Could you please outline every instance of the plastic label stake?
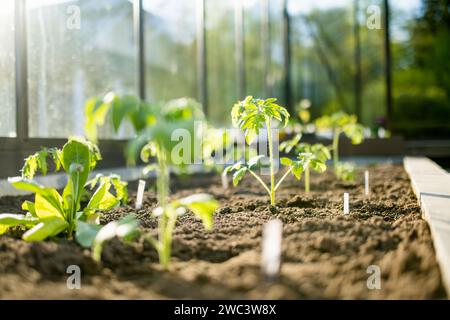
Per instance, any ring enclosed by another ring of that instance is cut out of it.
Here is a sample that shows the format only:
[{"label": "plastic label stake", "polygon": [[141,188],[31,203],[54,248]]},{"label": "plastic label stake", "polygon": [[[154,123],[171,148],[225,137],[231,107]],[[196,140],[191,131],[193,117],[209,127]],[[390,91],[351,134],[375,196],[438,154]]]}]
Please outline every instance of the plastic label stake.
[{"label": "plastic label stake", "polygon": [[226,189],[224,190],[228,189],[228,179],[226,174],[222,174],[221,177],[222,185],[223,189]]},{"label": "plastic label stake", "polygon": [[138,188],[137,192],[136,205],[136,209],[138,209],[138,210],[142,208],[143,196],[145,189],[146,182],[143,180],[139,180]]},{"label": "plastic label stake", "polygon": [[349,193],[344,193],[344,214],[349,214]]},{"label": "plastic label stake", "polygon": [[365,173],[365,195],[368,196],[369,194],[369,171],[366,170]]},{"label": "plastic label stake", "polygon": [[281,262],[281,255],[282,233],[282,223],[279,219],[275,219],[270,221],[266,223],[263,230],[262,239],[262,272],[269,280],[277,277],[279,273]]}]

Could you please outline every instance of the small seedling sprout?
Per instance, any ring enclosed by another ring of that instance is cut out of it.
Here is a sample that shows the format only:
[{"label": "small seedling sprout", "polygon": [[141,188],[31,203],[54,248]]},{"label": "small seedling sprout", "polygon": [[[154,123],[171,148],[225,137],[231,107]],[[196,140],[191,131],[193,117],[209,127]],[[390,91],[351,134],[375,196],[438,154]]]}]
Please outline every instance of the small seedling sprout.
[{"label": "small seedling sprout", "polygon": [[[364,128],[361,124],[357,123],[357,117],[354,115],[350,115],[344,112],[340,111],[329,115],[323,116],[317,119],[316,120],[316,127],[319,129],[331,129],[333,134],[332,142],[333,162],[334,167],[336,172],[339,165],[339,141],[341,134],[345,134],[351,140],[352,144],[360,144],[364,139]],[[340,180],[342,178],[336,173],[336,174]]]}]

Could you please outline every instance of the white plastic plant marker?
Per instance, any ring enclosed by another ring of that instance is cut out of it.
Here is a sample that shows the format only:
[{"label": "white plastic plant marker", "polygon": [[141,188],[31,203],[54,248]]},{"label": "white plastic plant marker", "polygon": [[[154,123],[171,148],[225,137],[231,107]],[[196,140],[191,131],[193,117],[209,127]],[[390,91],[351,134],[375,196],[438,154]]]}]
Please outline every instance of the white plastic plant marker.
[{"label": "white plastic plant marker", "polygon": [[145,189],[146,182],[143,180],[139,180],[138,188],[137,192],[136,203],[136,209],[138,209],[138,210],[142,208],[143,196]]},{"label": "white plastic plant marker", "polygon": [[369,194],[369,171],[366,170],[364,175],[365,177],[365,195],[368,196]]},{"label": "white plastic plant marker", "polygon": [[275,278],[279,273],[281,262],[281,255],[282,233],[282,222],[278,219],[274,219],[276,220],[271,220],[265,224],[263,231],[262,238],[262,265],[261,265],[263,274],[269,279]]},{"label": "white plastic plant marker", "polygon": [[224,190],[228,189],[229,185],[228,184],[228,180],[227,175],[223,173],[221,176],[222,185],[223,189],[226,189]]},{"label": "white plastic plant marker", "polygon": [[344,214],[349,214],[349,193],[344,193]]}]

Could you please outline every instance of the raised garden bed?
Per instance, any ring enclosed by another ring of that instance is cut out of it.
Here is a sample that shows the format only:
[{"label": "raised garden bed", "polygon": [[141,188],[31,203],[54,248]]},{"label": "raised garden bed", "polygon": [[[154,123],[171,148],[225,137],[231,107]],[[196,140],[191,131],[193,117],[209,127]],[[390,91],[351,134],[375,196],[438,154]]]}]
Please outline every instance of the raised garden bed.
[{"label": "raised garden bed", "polygon": [[[196,299],[233,298],[307,299],[318,298],[390,298],[413,299],[446,298],[427,223],[421,217],[421,211],[407,175],[401,165],[380,165],[369,168],[371,175],[371,196],[365,198],[362,177],[353,183],[337,182],[331,171],[319,176],[312,175],[311,195],[304,195],[302,183],[290,177],[278,194],[278,212],[270,212],[266,193],[249,176],[237,187],[224,191],[217,176],[201,175],[187,179],[177,178],[172,180],[173,197],[179,197],[198,192],[210,192],[220,201],[220,207],[215,216],[215,231],[205,233],[201,224],[190,215],[181,217],[176,228],[173,246],[173,261],[170,272],[163,271],[158,263],[157,254],[153,247],[141,240],[128,245],[116,240],[106,245],[101,266],[90,259],[90,252],[67,240],[27,243],[20,239],[20,232],[14,231],[0,238],[0,298],[57,298],[192,298]],[[281,275],[277,281],[267,282],[260,272],[261,237],[263,224],[274,217],[283,220],[283,247]],[[144,229],[155,229],[156,221],[148,216],[156,204],[155,193],[150,191],[145,194],[143,209],[137,212]],[[79,265],[82,271],[81,290],[69,290],[66,285],[67,275],[66,270],[69,265]],[[27,197],[2,197],[0,201],[0,212],[19,212],[20,204]],[[378,265],[381,271],[381,290],[369,290],[367,285],[369,265]],[[134,195],[132,191],[130,204],[107,213],[102,222],[114,220],[134,210]],[[342,198],[344,192],[350,192],[350,215],[344,216]],[[130,183],[130,190],[136,190],[136,184]]]}]

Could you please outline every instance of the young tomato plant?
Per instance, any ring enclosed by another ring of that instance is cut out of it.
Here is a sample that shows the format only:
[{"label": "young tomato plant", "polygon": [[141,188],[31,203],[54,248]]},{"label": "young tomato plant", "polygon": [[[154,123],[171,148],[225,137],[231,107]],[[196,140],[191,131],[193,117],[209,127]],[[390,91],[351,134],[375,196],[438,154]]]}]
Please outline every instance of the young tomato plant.
[{"label": "young tomato plant", "polygon": [[[97,126],[103,124],[107,113],[111,110],[114,130],[118,130],[122,122],[129,119],[136,133],[136,138],[131,140],[128,144],[126,152],[129,162],[133,164],[138,154],[144,162],[149,162],[151,157],[156,157],[156,163],[148,165],[143,172],[156,171],[158,207],[153,213],[158,219],[158,238],[156,239],[147,234],[146,238],[154,245],[158,253],[161,265],[166,269],[169,267],[171,251],[172,233],[178,216],[188,209],[203,221],[206,229],[212,229],[212,215],[218,205],[210,195],[197,195],[169,202],[170,168],[182,168],[192,163],[197,154],[201,155],[201,136],[204,123],[204,115],[200,104],[193,99],[185,98],[172,100],[161,106],[153,105],[131,96],[120,96],[110,92],[104,99],[90,99],[86,105],[86,120],[85,129],[88,137],[95,141],[97,137]],[[181,144],[177,139],[172,139],[176,132],[186,133]]]},{"label": "young tomato plant", "polygon": [[333,133],[332,151],[333,153],[333,164],[335,168],[339,162],[339,138],[342,133],[350,139],[351,139],[352,144],[360,144],[364,139],[364,127],[360,124],[357,123],[357,117],[354,115],[350,115],[340,111],[335,113],[330,116],[327,115],[317,119],[316,124],[317,128],[322,129],[331,129]]},{"label": "young tomato plant", "polygon": [[328,148],[322,144],[312,144],[303,143],[297,146],[296,152],[300,152],[299,153],[298,157],[304,157],[305,167],[305,192],[309,194],[310,188],[310,169],[322,174],[327,168],[326,164],[327,160],[331,158],[330,152]]},{"label": "young tomato plant", "polygon": [[[95,142],[97,138],[97,127],[104,124],[106,116],[110,110],[114,129],[118,130],[124,121],[129,120],[135,130],[136,138],[129,141],[126,152],[129,163],[134,164],[138,153],[144,162],[148,162],[152,156],[156,158],[156,164],[149,165],[144,172],[157,171],[157,192],[159,205],[165,206],[169,194],[170,174],[170,167],[176,167],[181,168],[193,162],[197,149],[201,144],[201,137],[204,115],[200,104],[193,99],[183,98],[172,100],[162,105],[153,105],[129,95],[120,96],[114,93],[109,93],[102,99],[92,98],[86,103],[85,110],[86,117],[85,130],[89,139]],[[172,138],[173,133],[183,131],[188,133],[187,141],[181,141],[184,148],[180,148],[180,142]]]},{"label": "young tomato plant", "polygon": [[301,176],[295,162],[288,166],[290,167],[282,178],[275,185],[275,177],[274,148],[272,134],[272,125],[275,120],[281,123],[281,127],[286,127],[290,116],[288,112],[285,108],[278,105],[275,98],[264,99],[256,99],[249,96],[242,101],[240,101],[233,106],[231,114],[234,126],[244,131],[245,137],[247,144],[251,144],[257,137],[261,129],[265,128],[267,130],[269,153],[270,183],[269,187],[262,178],[255,173],[255,169],[262,165],[262,160],[265,156],[259,155],[250,159],[247,165],[240,162],[225,168],[224,174],[234,171],[233,180],[234,185],[237,185],[247,172],[254,176],[257,180],[269,194],[271,206],[275,206],[276,202],[275,193],[287,175],[292,172],[299,180]]},{"label": "young tomato plant", "polygon": [[[295,151],[297,155],[297,159],[301,162],[301,166],[303,169],[305,176],[305,192],[308,193],[310,192],[310,171],[311,169],[319,173],[323,173],[327,168],[326,162],[332,157],[328,148],[321,143],[314,144],[302,143],[298,143],[300,139],[300,135],[296,135],[291,141],[286,141],[280,144],[280,150],[285,150],[288,154],[295,146]],[[286,158],[282,158],[281,161],[287,164],[290,164],[292,160]]]},{"label": "young tomato plant", "polygon": [[184,214],[189,210],[199,219],[201,220],[207,232],[213,228],[213,212],[217,209],[218,205],[217,201],[210,195],[206,194],[197,194],[180,199],[175,200],[165,205],[164,207],[160,206],[153,210],[153,214],[155,217],[159,217],[158,230],[158,237],[156,238],[149,234],[145,235],[145,239],[149,241],[155,248],[158,252],[160,264],[167,270],[170,264],[172,236],[178,217]]},{"label": "young tomato plant", "polygon": [[[8,229],[15,226],[21,226],[28,229],[23,235],[23,239],[27,241],[39,241],[62,234],[71,240],[79,221],[96,221],[99,211],[111,209],[126,199],[123,190],[127,186],[117,177],[112,179],[105,179],[95,191],[85,207],[81,208],[81,199],[90,171],[95,168],[97,161],[101,159],[100,153],[95,145],[80,138],[72,138],[60,149],[45,149],[27,158],[22,171],[22,176],[9,179],[10,183],[18,189],[29,191],[35,194],[35,202],[25,201],[22,207],[28,214],[0,214],[0,233],[4,233]],[[68,181],[61,195],[56,189],[44,187],[32,179],[39,169],[45,175],[48,169],[46,159],[51,154],[57,171],[61,168],[67,173]],[[110,191],[112,185],[122,189],[122,195],[116,188],[117,196],[113,195]]]}]

